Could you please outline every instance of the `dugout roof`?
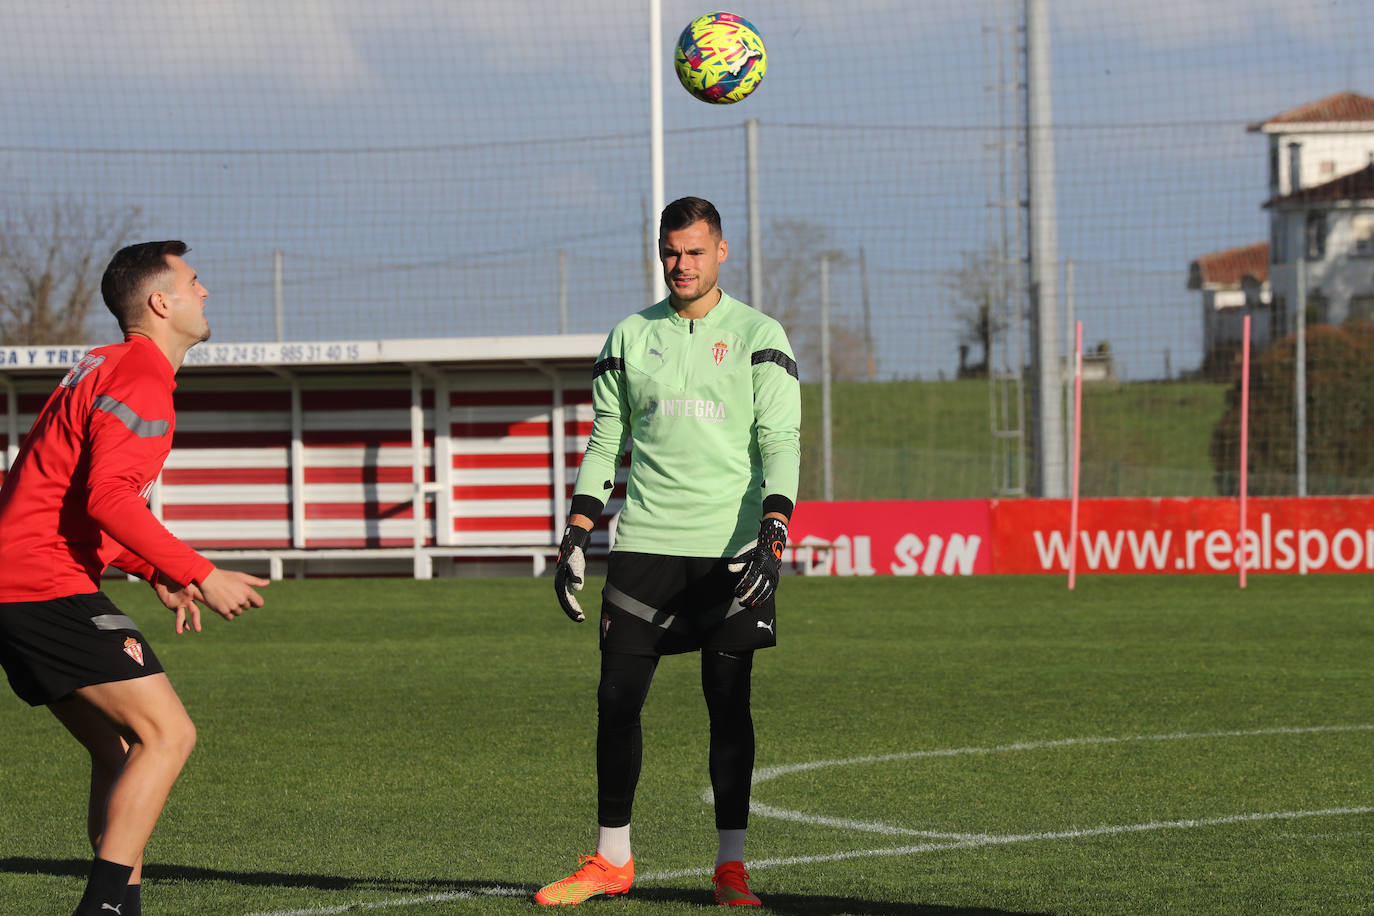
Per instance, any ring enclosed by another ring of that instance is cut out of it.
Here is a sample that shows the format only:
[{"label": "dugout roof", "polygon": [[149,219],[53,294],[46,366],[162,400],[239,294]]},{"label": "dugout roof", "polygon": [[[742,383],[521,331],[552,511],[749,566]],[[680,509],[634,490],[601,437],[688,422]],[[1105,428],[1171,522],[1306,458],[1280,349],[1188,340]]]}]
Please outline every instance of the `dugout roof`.
[{"label": "dugout roof", "polygon": [[[360,368],[373,367],[394,369],[400,367],[511,368],[544,363],[591,366],[604,340],[604,334],[559,335],[416,339],[222,343],[211,341],[193,347],[178,374],[180,378],[207,370],[219,374],[228,369],[302,372],[329,372],[341,367]],[[44,376],[66,371],[91,349],[105,344],[0,347],[0,377]]]},{"label": "dugout roof", "polygon": [[[429,577],[432,559],[516,554],[533,558],[536,573],[558,542],[572,479],[591,424],[590,385],[593,365],[604,339],[600,334],[405,340],[205,343],[192,349],[178,374],[176,443],[150,505],[172,532],[203,551],[246,551],[271,559],[279,572],[281,560],[350,551],[349,557],[382,556],[403,549],[418,577]],[[7,392],[7,415],[0,431],[7,469],[28,426],[61,376],[93,347],[87,346],[0,347],[0,390]]]}]

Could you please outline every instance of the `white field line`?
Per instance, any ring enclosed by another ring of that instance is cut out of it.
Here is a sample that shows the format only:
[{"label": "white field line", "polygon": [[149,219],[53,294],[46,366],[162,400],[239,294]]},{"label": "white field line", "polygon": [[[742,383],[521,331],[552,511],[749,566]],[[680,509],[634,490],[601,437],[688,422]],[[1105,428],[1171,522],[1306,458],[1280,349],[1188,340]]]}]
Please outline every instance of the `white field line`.
[{"label": "white field line", "polygon": [[893,836],[917,836],[935,840],[957,841],[986,836],[986,834],[954,833],[902,827],[873,822],[811,814],[763,804],[751,801],[750,810],[751,815],[846,830]]},{"label": "white field line", "polygon": [[[1007,835],[947,833],[889,826],[877,823],[810,815],[753,803],[750,813],[846,829],[893,835],[911,835],[946,841],[876,849],[855,849],[823,854],[748,861],[751,871],[800,864],[819,864],[875,856],[897,856],[1039,841],[1067,840],[1174,829],[1188,829],[1250,822],[1374,814],[1374,807],[1337,808],[1309,811],[1255,813],[1128,825],[1112,825],[1063,831]],[[909,760],[1154,741],[1169,741],[1374,731],[1374,724],[1298,727],[1114,737],[1089,737],[1013,743],[988,747],[966,747],[816,761],[757,769],[752,777],[754,785],[789,774],[831,767]],[[479,890],[447,892],[385,901],[363,902],[301,909],[254,912],[246,916],[327,916],[421,904],[471,900],[497,896],[522,896],[532,892],[526,887],[496,886]],[[712,875],[709,868],[640,873],[638,880],[649,882]],[[702,800],[711,800],[710,789],[701,794]]]},{"label": "white field line", "polygon": [[1344,832],[1309,833],[1293,832],[1280,833],[1276,836],[1285,839],[1317,840],[1338,839],[1350,839],[1374,836],[1374,833],[1366,831],[1348,831]]},{"label": "white field line", "polygon": [[446,892],[393,900],[344,904],[303,909],[267,911],[247,914],[247,916],[333,916],[337,914],[375,910],[429,903],[438,903],[478,899],[497,896],[524,896],[531,893],[528,889],[520,887],[507,887],[494,886],[478,890]]},{"label": "white field line", "polygon": [[[880,849],[849,850],[826,854],[757,860],[749,860],[748,867],[751,871],[791,865],[825,863],[874,856],[899,856],[942,851],[1051,840],[1067,840],[1174,829],[1185,829],[1274,820],[1293,820],[1305,818],[1374,814],[1374,806],[1304,811],[1256,813],[1207,818],[1108,826],[1073,830],[1012,835],[994,835],[972,836],[955,842],[922,844]],[[711,875],[712,869],[701,868],[648,873],[641,877],[646,880],[665,880],[683,877]]]},{"label": "white field line", "polygon": [[793,773],[838,766],[930,758],[997,754],[1036,750],[1141,742],[1303,735],[1307,734],[1374,731],[1374,724],[1295,727],[1279,727],[1249,730],[1223,731],[1113,737],[1087,737],[1013,743],[988,747],[953,748],[817,761],[767,767],[755,770],[753,777],[753,785]]}]

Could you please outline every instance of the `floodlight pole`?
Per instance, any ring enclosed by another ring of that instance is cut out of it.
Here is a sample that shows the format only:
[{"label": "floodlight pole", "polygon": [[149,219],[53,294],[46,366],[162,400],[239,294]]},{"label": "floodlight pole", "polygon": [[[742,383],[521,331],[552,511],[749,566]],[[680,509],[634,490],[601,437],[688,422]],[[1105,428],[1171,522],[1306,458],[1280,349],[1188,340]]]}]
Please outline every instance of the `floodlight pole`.
[{"label": "floodlight pole", "polygon": [[558,250],[558,330],[560,334],[566,334],[568,329],[568,309],[567,262],[565,250]]},{"label": "floodlight pole", "polygon": [[12,467],[18,452],[18,444],[20,436],[17,387],[10,376],[3,376],[3,383],[6,389],[7,409],[7,445],[5,453],[5,469]]},{"label": "floodlight pole", "polygon": [[273,251],[273,278],[275,339],[279,342],[284,341],[284,253],[278,249]]},{"label": "floodlight pole", "polygon": [[[648,235],[650,239],[656,239],[655,223],[659,218],[665,205],[664,176],[663,95],[662,76],[663,65],[660,49],[662,27],[661,18],[661,0],[650,0],[649,30],[651,139],[651,188],[652,202]],[[656,302],[666,297],[667,291],[660,271],[653,270],[652,266],[657,254],[657,245],[655,240],[649,260],[651,277],[652,300]]]},{"label": "floodlight pole", "polygon": [[749,118],[745,122],[747,184],[749,254],[748,264],[750,305],[759,310],[764,311],[762,284],[762,260],[759,203],[758,154],[757,120]]},{"label": "floodlight pole", "polygon": [[1027,109],[1030,237],[1030,286],[1034,334],[1034,377],[1036,416],[1034,436],[1038,485],[1036,496],[1061,499],[1064,495],[1065,479],[1062,371],[1057,328],[1059,306],[1057,284],[1058,267],[1053,120],[1052,114],[1049,17],[1047,0],[1026,0]]}]

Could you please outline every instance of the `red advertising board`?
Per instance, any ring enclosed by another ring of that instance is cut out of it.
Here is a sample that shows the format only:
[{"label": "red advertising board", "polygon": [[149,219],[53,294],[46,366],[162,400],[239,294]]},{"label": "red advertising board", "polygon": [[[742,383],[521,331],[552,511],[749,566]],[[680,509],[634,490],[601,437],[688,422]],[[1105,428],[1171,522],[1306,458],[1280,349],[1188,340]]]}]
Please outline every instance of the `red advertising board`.
[{"label": "red advertising board", "polygon": [[[1235,499],[1197,498],[1193,499],[1093,499],[1080,501],[1076,569],[1082,573],[1239,573],[1239,502]],[[1317,573],[1370,572],[1374,567],[1374,498],[1253,498],[1248,501],[1244,546],[1246,569],[1258,573]],[[1068,500],[1008,500],[992,502],[994,571],[1001,573],[1067,572],[1070,505]]]},{"label": "red advertising board", "polygon": [[[1094,499],[1080,501],[1076,569],[1081,574],[1120,573],[1237,573],[1242,540],[1248,572],[1289,574],[1374,572],[1374,497],[1307,498],[1255,498],[1248,501],[1246,535],[1239,537],[1239,501],[1224,498]],[[1070,508],[1069,500],[1016,499],[1009,500],[801,502],[789,526],[791,544],[783,559],[797,573],[822,575],[937,575],[1067,573]]]},{"label": "red advertising board", "polygon": [[790,547],[783,559],[797,573],[823,575],[963,575],[992,572],[989,507],[987,500],[963,500],[955,501],[887,501],[799,502],[789,525]]}]

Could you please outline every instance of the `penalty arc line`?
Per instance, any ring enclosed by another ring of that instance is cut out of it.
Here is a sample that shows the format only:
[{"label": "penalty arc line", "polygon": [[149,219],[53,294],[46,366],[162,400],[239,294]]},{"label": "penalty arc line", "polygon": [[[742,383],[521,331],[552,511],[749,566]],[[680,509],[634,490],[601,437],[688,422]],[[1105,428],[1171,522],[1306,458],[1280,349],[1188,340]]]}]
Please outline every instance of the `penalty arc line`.
[{"label": "penalty arc line", "polygon": [[[826,768],[910,760],[1010,753],[1027,751],[1151,742],[1324,734],[1374,731],[1374,724],[1349,725],[1272,727],[1263,729],[1173,733],[1153,735],[1087,737],[1011,743],[997,746],[952,748],[807,762],[762,768],[754,771],[752,786],[786,775]],[[817,826],[894,836],[917,836],[935,840],[960,841],[979,838],[988,834],[959,833],[900,827],[877,822],[814,814],[753,802],[749,810],[755,815]],[[710,787],[701,792],[701,799],[709,804],[714,797]]]},{"label": "penalty arc line", "polygon": [[[1335,808],[1312,811],[1260,813],[1013,835],[961,834],[917,830],[836,818],[824,818],[753,803],[752,813],[885,834],[906,834],[946,840],[891,848],[848,850],[825,854],[751,860],[749,868],[755,870],[802,864],[820,864],[864,857],[909,855],[1039,841],[1066,840],[1173,829],[1185,829],[1274,820],[1292,820],[1315,817],[1374,814],[1374,807]],[[1374,724],[1334,726],[1282,727],[1261,729],[1112,737],[1091,737],[1022,742],[986,747],[966,747],[817,761],[756,769],[753,785],[789,774],[836,766],[1060,748],[1142,742],[1374,731]],[[435,902],[448,902],[500,896],[520,896],[533,892],[528,888],[495,886],[477,891],[455,891],[387,901],[363,902],[302,909],[253,912],[246,916],[327,916]],[[700,868],[643,873],[638,877],[645,882],[711,875],[712,869]],[[709,788],[700,795],[705,802],[712,800]]]}]

